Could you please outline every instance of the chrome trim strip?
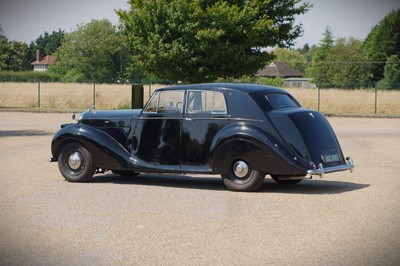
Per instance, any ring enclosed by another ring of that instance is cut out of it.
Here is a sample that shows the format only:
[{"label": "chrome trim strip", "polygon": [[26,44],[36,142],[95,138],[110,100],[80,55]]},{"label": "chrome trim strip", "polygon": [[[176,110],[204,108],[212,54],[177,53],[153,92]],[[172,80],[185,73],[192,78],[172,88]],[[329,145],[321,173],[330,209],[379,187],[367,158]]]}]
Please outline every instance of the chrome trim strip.
[{"label": "chrome trim strip", "polygon": [[347,157],[346,160],[346,164],[342,165],[332,166],[324,168],[322,164],[319,164],[318,169],[314,169],[310,170],[307,171],[307,174],[311,176],[313,175],[317,175],[323,178],[324,174],[327,173],[337,172],[341,171],[345,171],[350,170],[348,171],[353,172],[354,166],[353,160],[349,157]]}]

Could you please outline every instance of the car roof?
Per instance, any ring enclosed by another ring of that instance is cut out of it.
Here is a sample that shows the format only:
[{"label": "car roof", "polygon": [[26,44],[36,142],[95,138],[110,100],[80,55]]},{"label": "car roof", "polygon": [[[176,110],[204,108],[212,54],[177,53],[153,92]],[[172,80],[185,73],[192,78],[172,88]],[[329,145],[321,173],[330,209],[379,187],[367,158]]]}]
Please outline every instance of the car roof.
[{"label": "car roof", "polygon": [[172,86],[159,89],[157,90],[165,91],[169,90],[173,90],[184,89],[184,90],[191,89],[202,89],[211,90],[215,89],[228,90],[233,90],[243,92],[248,94],[259,93],[282,93],[289,94],[285,90],[278,88],[265,85],[254,84],[240,83],[203,83],[199,84],[188,84]]}]

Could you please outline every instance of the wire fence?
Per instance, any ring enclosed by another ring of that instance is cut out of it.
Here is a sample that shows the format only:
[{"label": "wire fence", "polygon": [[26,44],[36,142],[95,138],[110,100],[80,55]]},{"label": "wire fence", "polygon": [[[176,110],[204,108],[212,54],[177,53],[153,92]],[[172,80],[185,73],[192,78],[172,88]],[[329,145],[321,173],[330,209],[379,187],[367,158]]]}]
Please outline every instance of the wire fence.
[{"label": "wire fence", "polygon": [[[5,109],[21,109],[67,111],[76,111],[88,109],[90,107],[94,109],[127,109],[132,108],[133,98],[138,96],[133,95],[132,84],[126,84],[64,83],[39,82],[21,83],[4,82],[0,83],[0,108]],[[330,89],[308,88],[290,88],[285,88],[306,108],[318,110],[326,114],[349,115],[400,115],[400,90],[379,90],[374,88],[364,89]],[[159,88],[167,86],[158,84],[144,84],[142,94],[139,94],[145,104],[153,91]]]}]

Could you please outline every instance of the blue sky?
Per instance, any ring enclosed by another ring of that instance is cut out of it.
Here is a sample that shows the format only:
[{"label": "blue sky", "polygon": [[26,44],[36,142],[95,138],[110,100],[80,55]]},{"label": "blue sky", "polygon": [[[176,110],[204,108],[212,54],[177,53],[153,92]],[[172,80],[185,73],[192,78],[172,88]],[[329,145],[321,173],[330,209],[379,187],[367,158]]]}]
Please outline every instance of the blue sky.
[{"label": "blue sky", "polygon": [[[0,0],[0,23],[6,36],[11,40],[22,41],[28,43],[34,40],[46,31],[50,33],[59,29],[62,29],[68,32],[75,30],[77,24],[86,23],[94,19],[99,19],[106,18],[118,25],[118,18],[115,12],[116,9],[128,9],[127,0],[11,0]],[[365,38],[373,26],[386,16],[391,10],[400,8],[400,0],[308,0],[304,2],[309,2],[315,6],[304,15],[298,17],[296,22],[304,24],[304,35],[297,40],[296,47],[302,47],[305,43],[314,44],[318,44],[326,27],[329,25],[333,31],[335,37],[353,37],[361,39]]]}]

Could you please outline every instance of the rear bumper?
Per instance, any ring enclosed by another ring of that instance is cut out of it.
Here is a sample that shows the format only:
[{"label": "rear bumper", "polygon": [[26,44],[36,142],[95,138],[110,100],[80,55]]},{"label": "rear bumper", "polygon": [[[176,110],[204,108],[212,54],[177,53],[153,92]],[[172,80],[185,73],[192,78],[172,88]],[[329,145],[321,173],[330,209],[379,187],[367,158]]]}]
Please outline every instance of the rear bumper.
[{"label": "rear bumper", "polygon": [[321,178],[323,177],[325,173],[330,173],[334,172],[345,171],[350,170],[348,171],[353,172],[354,166],[353,160],[349,157],[347,157],[346,160],[346,164],[334,166],[326,167],[324,168],[322,164],[319,164],[318,168],[316,169],[309,170],[308,169],[307,174],[311,176],[316,175],[320,176]]}]

